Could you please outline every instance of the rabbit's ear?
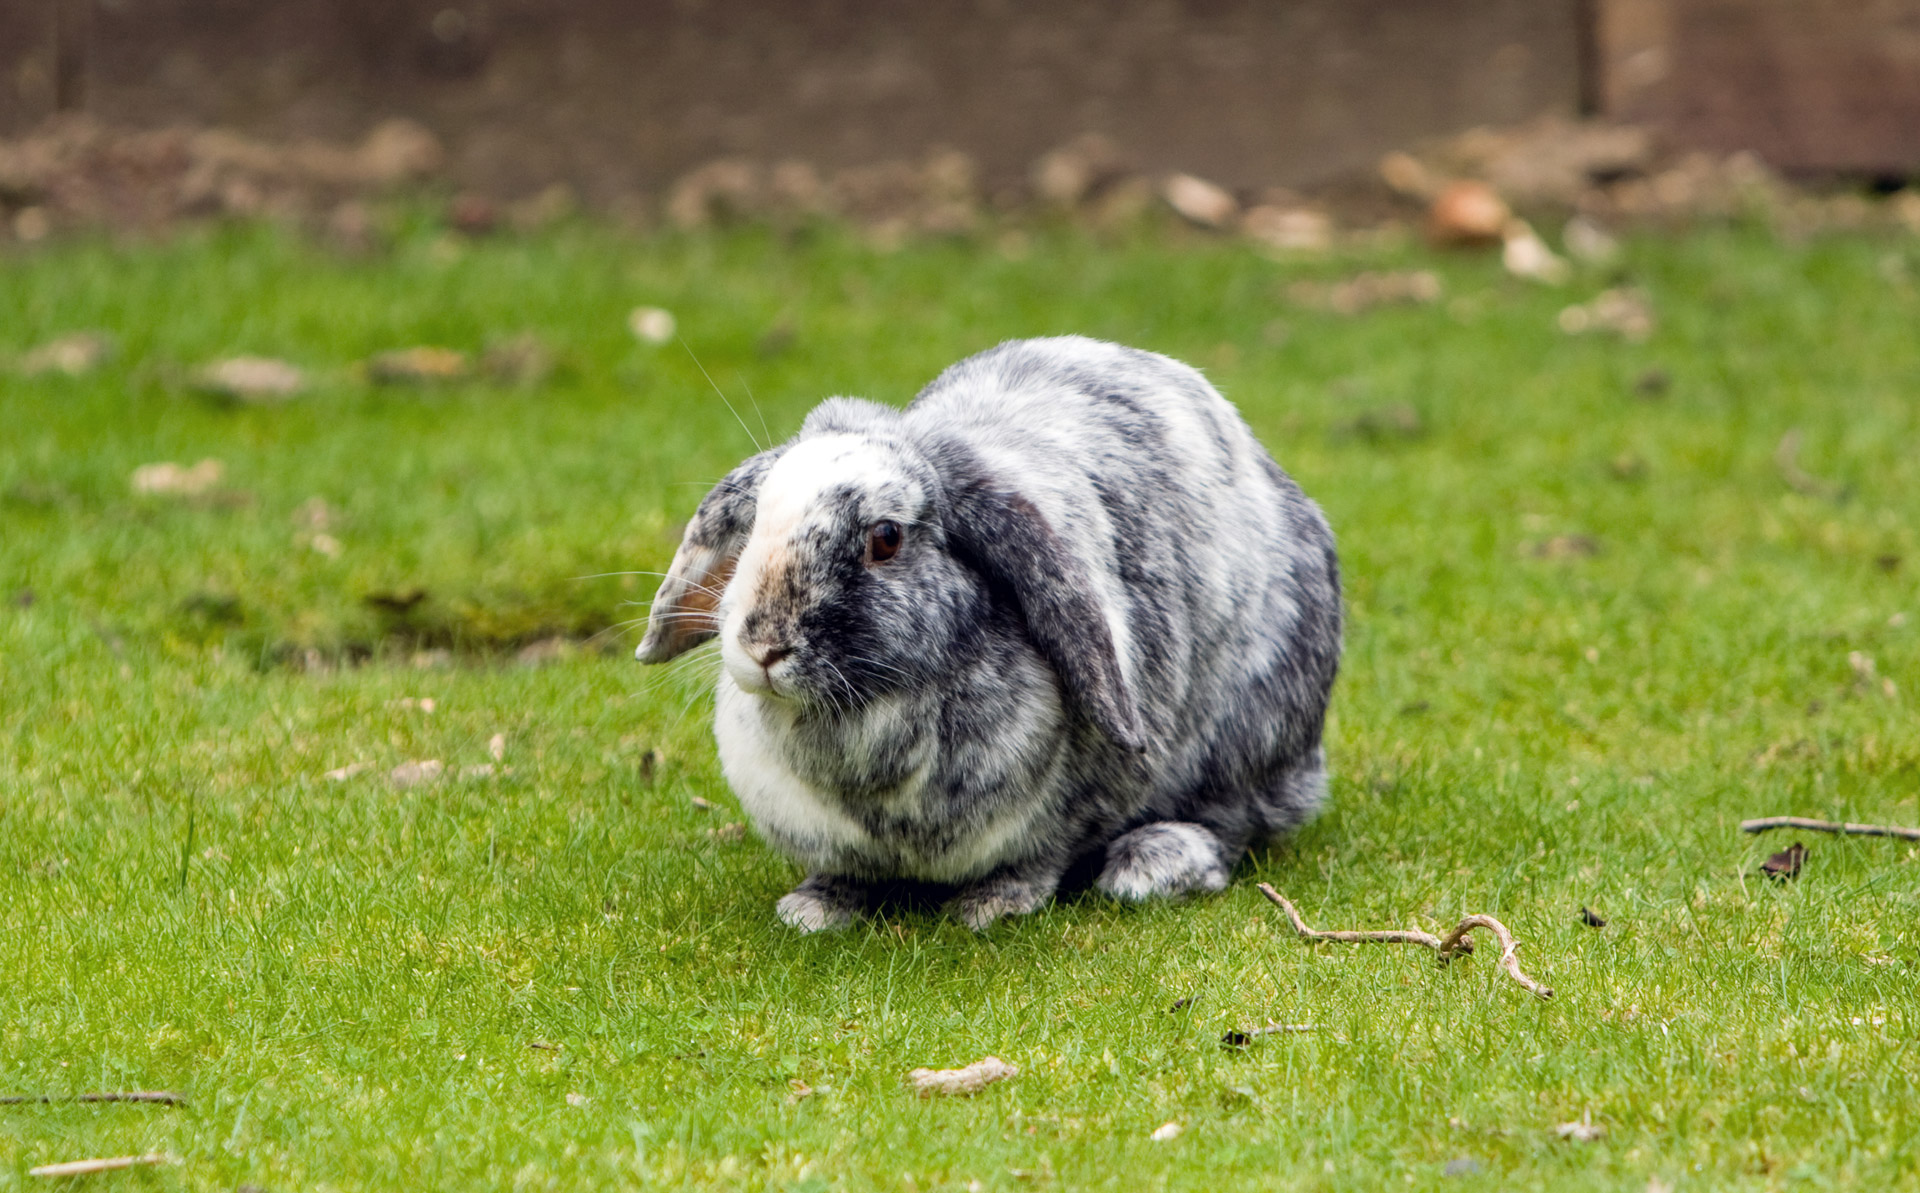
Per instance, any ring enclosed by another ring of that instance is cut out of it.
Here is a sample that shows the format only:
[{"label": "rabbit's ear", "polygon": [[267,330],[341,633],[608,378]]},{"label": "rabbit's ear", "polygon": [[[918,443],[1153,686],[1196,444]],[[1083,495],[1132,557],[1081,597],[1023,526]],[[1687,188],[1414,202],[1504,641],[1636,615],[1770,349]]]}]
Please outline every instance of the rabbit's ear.
[{"label": "rabbit's ear", "polygon": [[1096,594],[1088,568],[1031,502],[1020,494],[977,483],[952,489],[953,524],[947,528],[949,546],[959,557],[1014,594],[1030,637],[1061,678],[1071,697],[1113,743],[1138,754],[1146,750],[1146,741],[1140,715],[1122,673],[1104,605]]},{"label": "rabbit's ear", "polygon": [[783,449],[773,449],[750,458],[726,476],[703,499],[689,523],[666,576],[652,603],[646,632],[635,657],[643,663],[664,663],[717,635],[719,628],[716,608],[752,529],[761,481]]}]

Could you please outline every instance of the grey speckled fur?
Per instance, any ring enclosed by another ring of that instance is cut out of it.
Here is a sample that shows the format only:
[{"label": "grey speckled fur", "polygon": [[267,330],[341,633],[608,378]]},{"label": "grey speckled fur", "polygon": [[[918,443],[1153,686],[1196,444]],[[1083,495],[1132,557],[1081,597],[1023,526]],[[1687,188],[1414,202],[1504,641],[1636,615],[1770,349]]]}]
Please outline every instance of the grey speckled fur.
[{"label": "grey speckled fur", "polygon": [[[716,723],[723,767],[762,836],[810,872],[778,912],[804,930],[837,926],[868,907],[873,885],[903,878],[954,885],[951,912],[977,927],[1043,906],[1068,871],[1090,863],[1099,889],[1128,900],[1221,888],[1251,843],[1301,823],[1325,795],[1322,724],[1340,653],[1340,589],[1333,539],[1323,515],[1263,449],[1229,403],[1195,371],[1166,357],[1078,337],[1009,342],[949,367],[905,411],[844,397],[822,403],[793,440],[744,463],[701,502],[658,598],[638,657],[659,663],[718,633],[723,643]],[[886,520],[905,530],[897,555],[880,562],[868,555],[871,528]]]}]

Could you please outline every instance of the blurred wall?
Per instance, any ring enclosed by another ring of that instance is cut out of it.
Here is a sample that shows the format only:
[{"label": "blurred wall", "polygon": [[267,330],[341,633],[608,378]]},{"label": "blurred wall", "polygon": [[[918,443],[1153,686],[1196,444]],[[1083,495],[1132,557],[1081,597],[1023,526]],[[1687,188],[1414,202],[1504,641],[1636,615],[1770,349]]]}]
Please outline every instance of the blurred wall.
[{"label": "blurred wall", "polygon": [[1792,171],[1920,176],[1920,0],[1601,0],[1597,24],[1603,105],[1610,114],[1655,124],[1679,144],[1714,150],[1750,149],[1778,167]]},{"label": "blurred wall", "polygon": [[767,0],[0,0],[0,135],[33,125],[62,102],[117,123],[207,122],[270,135],[357,136],[382,115],[415,116],[446,140],[457,180],[510,195],[564,178],[593,199],[660,189],[682,171],[721,154],[804,158],[828,168],[954,146],[976,157],[989,189],[1018,181],[1038,154],[1084,131],[1109,134],[1145,169],[1187,169],[1237,187],[1310,182],[1371,165],[1386,149],[1477,124],[1514,122],[1546,110],[1572,113],[1580,101],[1581,0]]},{"label": "blurred wall", "polygon": [[1310,183],[1369,166],[1385,150],[1474,125],[1513,123],[1543,112],[1596,111],[1657,126],[1678,147],[1754,150],[1784,170],[1920,174],[1920,0],[16,0],[0,0],[0,135],[21,131],[63,106],[123,124],[218,123],[262,134],[356,138],[383,115],[415,116],[446,141],[457,181],[508,195],[565,179],[594,200],[659,190],[676,175],[715,156],[800,157],[827,168],[916,155],[942,144],[970,152],[990,189],[1016,182],[1036,155],[1084,131],[1108,133],[1146,170],[1187,169],[1236,187]]}]

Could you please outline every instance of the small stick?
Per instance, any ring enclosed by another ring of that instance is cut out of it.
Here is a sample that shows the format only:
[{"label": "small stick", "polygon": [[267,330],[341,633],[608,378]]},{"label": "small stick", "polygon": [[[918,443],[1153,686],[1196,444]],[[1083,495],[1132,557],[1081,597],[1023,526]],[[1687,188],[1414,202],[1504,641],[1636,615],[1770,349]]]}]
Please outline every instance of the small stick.
[{"label": "small stick", "polygon": [[0,1097],[0,1105],[72,1103],[138,1103],[168,1105],[183,1105],[187,1103],[186,1095],[170,1091],[121,1091],[85,1093],[76,1095],[17,1095]]},{"label": "small stick", "polygon": [[1775,461],[1784,481],[1792,488],[1806,495],[1827,498],[1837,497],[1844,492],[1844,487],[1809,474],[1797,463],[1802,436],[1799,428],[1791,428],[1784,434],[1776,450]]},{"label": "small stick", "polygon": [[139,1165],[153,1165],[170,1163],[172,1158],[164,1153],[150,1153],[141,1155],[88,1159],[44,1165],[29,1169],[29,1175],[45,1177],[60,1177],[84,1175],[133,1167]]},{"label": "small stick", "polygon": [[1542,999],[1550,999],[1553,993],[1552,989],[1526,975],[1519,967],[1516,954],[1517,944],[1508,928],[1499,920],[1491,916],[1476,914],[1465,917],[1443,941],[1439,952],[1442,959],[1450,957],[1476,928],[1492,931],[1502,948],[1498,964],[1515,982]]},{"label": "small stick", "polygon": [[1303,938],[1344,943],[1401,943],[1420,944],[1438,952],[1442,943],[1439,938],[1419,930],[1323,931],[1310,928],[1289,901],[1268,884],[1262,883],[1257,888],[1286,913],[1298,934]]},{"label": "small stick", "polygon": [[1443,939],[1418,930],[1396,931],[1317,931],[1307,925],[1292,904],[1269,884],[1261,883],[1258,888],[1262,894],[1284,911],[1302,938],[1347,943],[1399,943],[1418,944],[1433,950],[1442,965],[1455,955],[1471,951],[1470,933],[1476,929],[1492,931],[1503,949],[1498,964],[1517,983],[1540,998],[1552,998],[1552,989],[1526,975],[1519,967],[1516,955],[1516,943],[1509,929],[1500,921],[1488,915],[1468,915]]},{"label": "small stick", "polygon": [[1826,821],[1798,817],[1784,816],[1752,819],[1741,822],[1740,827],[1743,832],[1755,834],[1774,829],[1789,828],[1839,834],[1893,837],[1920,841],[1920,828]]}]

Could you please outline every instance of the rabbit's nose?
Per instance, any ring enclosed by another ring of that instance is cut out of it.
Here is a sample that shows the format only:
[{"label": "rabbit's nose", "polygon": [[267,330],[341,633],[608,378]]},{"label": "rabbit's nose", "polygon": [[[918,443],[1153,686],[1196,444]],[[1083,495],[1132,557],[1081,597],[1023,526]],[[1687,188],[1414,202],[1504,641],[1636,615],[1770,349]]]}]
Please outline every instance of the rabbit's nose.
[{"label": "rabbit's nose", "polygon": [[780,661],[793,653],[790,646],[776,644],[754,648],[749,648],[748,652],[763,670],[769,670]]}]

